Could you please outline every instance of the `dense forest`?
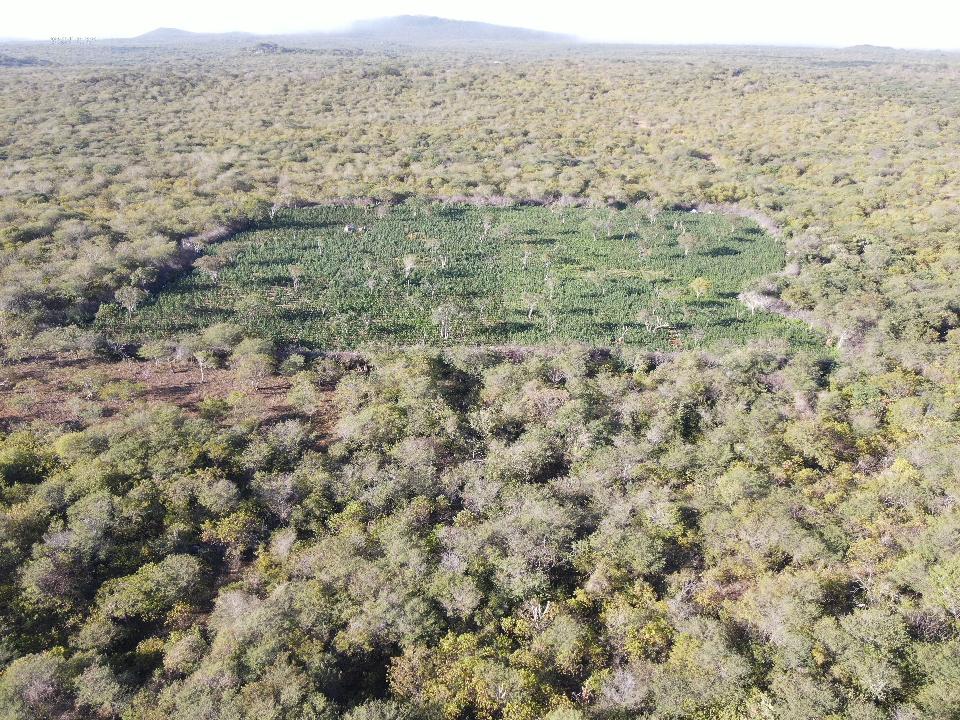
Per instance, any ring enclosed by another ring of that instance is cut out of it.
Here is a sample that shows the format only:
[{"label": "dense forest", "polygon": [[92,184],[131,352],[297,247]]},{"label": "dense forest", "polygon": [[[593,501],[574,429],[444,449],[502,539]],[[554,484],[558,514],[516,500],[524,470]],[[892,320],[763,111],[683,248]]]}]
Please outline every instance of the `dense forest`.
[{"label": "dense forest", "polygon": [[[883,50],[680,49],[494,43],[420,48],[385,42],[291,39],[270,43],[15,45],[0,49],[0,718],[336,720],[960,719],[960,204],[960,56]],[[656,278],[627,267],[635,248],[670,256],[677,286],[690,306],[716,307],[773,331],[708,348],[701,314],[670,320],[676,343],[662,344],[653,307],[630,307],[611,342],[530,333],[529,342],[509,344],[459,332],[415,272],[441,256],[467,278],[474,246],[495,247],[511,276],[529,284],[513,313],[540,322],[549,271],[534,231],[552,233],[566,212],[584,250],[570,266],[603,257],[612,295],[649,305]],[[423,334],[388,347],[366,341],[362,313],[347,296],[355,268],[395,283],[383,306],[423,305]],[[281,296],[314,288],[298,307],[316,333],[255,332]],[[758,271],[710,251],[735,231],[753,229]],[[354,324],[334,337],[322,321],[340,301]],[[321,237],[282,223],[305,216],[330,220]],[[454,206],[471,222],[435,231],[436,218]],[[163,313],[188,290],[180,326],[162,326]],[[432,226],[421,236],[388,224],[422,217]],[[774,329],[803,322],[803,343]],[[264,285],[244,301],[245,277]]]}]

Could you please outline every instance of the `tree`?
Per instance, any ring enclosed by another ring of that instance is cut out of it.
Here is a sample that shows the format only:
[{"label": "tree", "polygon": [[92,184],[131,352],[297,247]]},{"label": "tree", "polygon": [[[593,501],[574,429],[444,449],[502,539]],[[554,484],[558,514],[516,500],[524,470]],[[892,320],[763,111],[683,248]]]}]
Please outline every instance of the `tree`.
[{"label": "tree", "polygon": [[137,268],[131,273],[130,280],[131,284],[145,289],[156,281],[159,273],[157,268],[149,266],[142,266]]},{"label": "tree", "polygon": [[275,361],[273,355],[273,346],[269,341],[255,338],[246,338],[235,347],[230,357],[230,365],[237,373],[241,377],[255,387],[272,372],[275,366]]},{"label": "tree", "polygon": [[451,304],[447,303],[436,307],[432,314],[433,321],[438,327],[441,338],[445,341],[450,340],[453,326],[460,314],[459,309]]},{"label": "tree", "polygon": [[304,274],[304,270],[301,265],[293,264],[288,266],[288,271],[293,283],[293,289],[295,293],[298,292],[301,280]]},{"label": "tree", "polygon": [[677,240],[679,246],[683,249],[684,257],[689,256],[690,252],[695,251],[699,244],[699,241],[697,237],[685,229],[681,223],[681,231]]},{"label": "tree", "polygon": [[144,360],[153,361],[154,365],[158,367],[162,360],[171,361],[175,353],[175,344],[171,341],[161,341],[149,341],[142,344],[137,351],[137,356]]},{"label": "tree", "polygon": [[168,556],[158,563],[145,563],[133,575],[109,580],[103,584],[97,594],[97,606],[106,617],[122,621],[136,618],[148,622],[157,622],[178,602],[191,602],[203,588],[204,569],[199,560],[191,555],[180,554]]},{"label": "tree", "polygon": [[193,266],[202,273],[208,277],[215,283],[218,281],[220,273],[227,264],[226,258],[217,255],[203,255],[194,261]]},{"label": "tree", "polygon": [[404,275],[404,279],[408,281],[410,278],[417,265],[417,257],[412,254],[406,254],[401,259],[401,265]]},{"label": "tree", "polygon": [[690,282],[689,286],[690,288],[698,299],[709,293],[713,286],[712,281],[704,277],[698,277]]},{"label": "tree", "polygon": [[115,291],[115,296],[117,300],[127,311],[130,318],[133,314],[149,296],[147,292],[141,288],[134,286],[125,286]]},{"label": "tree", "polygon": [[70,665],[60,654],[53,652],[44,652],[18,658],[5,668],[0,676],[0,711],[11,720],[29,720],[33,718],[64,718],[72,707]]}]

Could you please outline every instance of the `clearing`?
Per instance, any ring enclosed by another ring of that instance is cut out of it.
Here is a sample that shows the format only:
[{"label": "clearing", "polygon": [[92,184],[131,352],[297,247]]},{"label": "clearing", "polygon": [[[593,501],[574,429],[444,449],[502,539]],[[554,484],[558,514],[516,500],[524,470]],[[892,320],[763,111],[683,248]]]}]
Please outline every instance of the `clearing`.
[{"label": "clearing", "polygon": [[740,344],[751,339],[783,338],[795,346],[824,346],[821,338],[804,324],[765,312],[752,313],[737,300],[737,294],[784,267],[783,245],[751,221],[706,213],[664,212],[652,217],[637,209],[521,206],[506,208],[410,203],[392,207],[370,208],[327,206],[280,211],[273,222],[212,247],[201,267],[175,280],[132,314],[114,304],[103,306],[96,324],[119,340],[134,341],[193,333],[218,322],[233,322],[251,334],[316,348],[337,349],[418,344],[540,344],[573,339],[602,346],[616,343],[661,350]]}]

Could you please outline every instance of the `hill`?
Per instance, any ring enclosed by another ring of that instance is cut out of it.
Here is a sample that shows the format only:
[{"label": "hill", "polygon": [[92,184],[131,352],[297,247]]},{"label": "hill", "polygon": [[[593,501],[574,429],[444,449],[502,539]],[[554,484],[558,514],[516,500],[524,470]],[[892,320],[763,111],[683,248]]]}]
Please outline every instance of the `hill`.
[{"label": "hill", "polygon": [[49,62],[35,57],[18,57],[9,55],[4,53],[0,53],[0,67],[19,67],[36,66],[49,65]]},{"label": "hill", "polygon": [[243,40],[255,37],[253,33],[239,32],[213,33],[198,33],[175,28],[159,28],[128,39],[136,42],[147,43],[165,44],[169,43]]},{"label": "hill", "polygon": [[[299,38],[334,38],[369,41],[394,42],[420,45],[471,42],[513,42],[542,43],[572,42],[575,38],[559,34],[471,21],[454,20],[439,17],[403,15],[356,22],[345,30],[294,34]],[[138,43],[163,44],[245,41],[262,37],[283,37],[276,34],[240,32],[212,33],[198,33],[175,28],[159,28],[125,40]]]},{"label": "hill", "polygon": [[572,42],[574,38],[564,35],[522,28],[505,26],[472,21],[455,20],[432,16],[401,15],[397,16],[357,22],[346,33],[353,36],[403,42],[462,42],[466,41],[503,42]]}]

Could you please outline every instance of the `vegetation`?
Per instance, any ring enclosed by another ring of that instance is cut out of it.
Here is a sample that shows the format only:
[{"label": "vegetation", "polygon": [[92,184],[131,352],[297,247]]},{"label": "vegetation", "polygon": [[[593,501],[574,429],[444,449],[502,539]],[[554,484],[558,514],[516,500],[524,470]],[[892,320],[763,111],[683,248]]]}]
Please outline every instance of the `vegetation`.
[{"label": "vegetation", "polygon": [[[953,281],[958,255],[953,198],[960,192],[958,97],[960,66],[954,55],[873,50],[688,50],[552,46],[398,49],[354,41],[303,43],[311,52],[260,56],[241,45],[31,47],[29,53],[56,65],[5,69],[0,91],[0,212],[2,337],[8,352],[32,352],[29,340],[44,329],[84,324],[125,284],[155,289],[171,269],[186,267],[182,241],[268,217],[273,206],[371,196],[388,201],[408,194],[479,200],[580,197],[600,202],[650,200],[657,208],[701,202],[730,203],[767,216],[783,227],[789,271],[772,289],[846,350],[889,357],[950,385],[959,373],[949,332],[959,324]],[[59,332],[39,347],[74,343]]]},{"label": "vegetation", "polygon": [[536,718],[849,717],[954,718],[960,710],[955,498],[960,471],[956,409],[917,375],[897,370],[870,377],[809,354],[759,349],[738,351],[719,360],[688,352],[665,362],[574,348],[557,355],[534,354],[512,360],[487,351],[411,352],[374,358],[372,370],[347,372],[336,388],[341,414],[327,450],[315,450],[308,399],[321,370],[304,369],[295,382],[301,416],[259,427],[227,401],[200,420],[171,407],[143,408],[79,432],[20,431],[1,443],[4,659],[0,698],[6,717],[245,718]]},{"label": "vegetation", "polygon": [[819,339],[800,322],[750,310],[736,297],[784,265],[782,245],[751,223],[707,214],[661,213],[648,220],[643,210],[526,207],[506,210],[414,204],[366,211],[353,208],[317,208],[279,213],[268,229],[246,232],[198,260],[195,272],[164,289],[149,306],[139,307],[146,293],[130,286],[118,291],[115,304],[101,306],[97,327],[121,339],[163,338],[197,332],[214,323],[239,324],[247,334],[322,348],[349,348],[372,343],[532,344],[576,339],[600,344],[623,343],[665,349],[786,336],[799,344],[816,345]]},{"label": "vegetation", "polygon": [[2,49],[0,75],[0,717],[18,719],[308,720],[957,719],[960,714],[960,303],[956,289],[960,62],[955,55],[874,50],[660,49],[492,45],[401,47],[382,40],[286,38],[272,49],[239,39]]}]

